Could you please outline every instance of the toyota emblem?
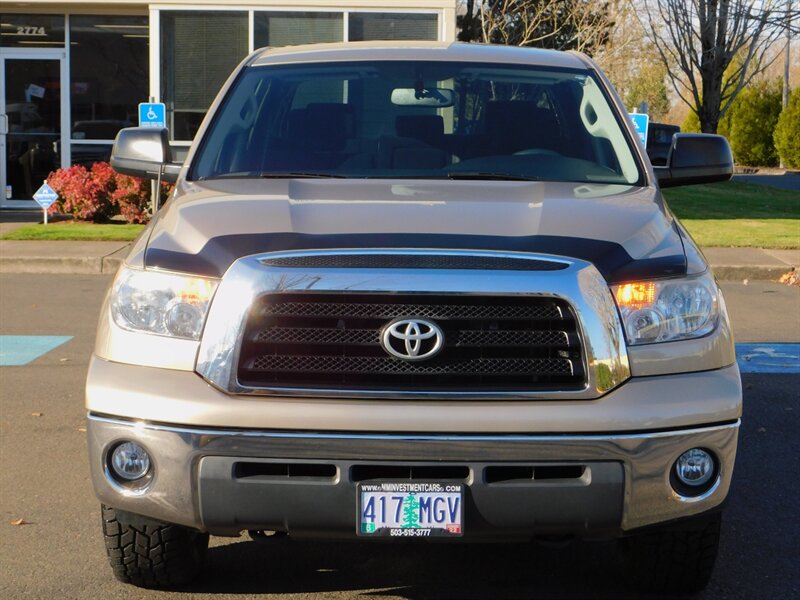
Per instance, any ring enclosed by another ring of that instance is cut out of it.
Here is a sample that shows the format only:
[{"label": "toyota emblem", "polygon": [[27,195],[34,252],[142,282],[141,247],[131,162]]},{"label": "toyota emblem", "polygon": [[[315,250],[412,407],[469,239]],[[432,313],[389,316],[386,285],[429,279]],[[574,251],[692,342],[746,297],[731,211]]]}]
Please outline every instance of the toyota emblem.
[{"label": "toyota emblem", "polygon": [[406,360],[422,360],[431,358],[441,350],[444,344],[444,334],[440,327],[431,321],[419,319],[403,319],[391,322],[385,328],[381,337],[381,344],[385,351],[395,357]]}]

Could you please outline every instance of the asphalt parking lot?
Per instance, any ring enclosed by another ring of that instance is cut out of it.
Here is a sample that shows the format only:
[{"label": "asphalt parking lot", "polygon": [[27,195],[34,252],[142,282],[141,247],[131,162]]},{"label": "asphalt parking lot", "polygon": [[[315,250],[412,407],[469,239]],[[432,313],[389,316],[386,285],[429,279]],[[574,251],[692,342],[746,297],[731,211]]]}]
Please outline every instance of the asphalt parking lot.
[{"label": "asphalt parking lot", "polygon": [[[300,542],[281,538],[262,545],[245,536],[235,539],[214,538],[203,577],[190,588],[170,593],[143,591],[116,583],[106,563],[100,535],[98,504],[92,494],[86,462],[82,385],[93,343],[96,320],[107,276],[1,275],[0,280],[0,336],[46,336],[54,347],[26,365],[0,368],[0,597],[12,599],[87,598],[350,598],[360,596],[398,598],[637,598],[626,586],[624,567],[612,543],[582,543],[563,546],[515,545],[358,544],[337,542]],[[798,510],[800,459],[800,372],[785,374],[745,373],[745,409],[732,494],[727,507],[720,554],[711,586],[698,598],[800,598],[799,550],[800,518]],[[800,289],[756,282],[746,286],[728,282],[723,285],[739,342],[800,342]]]},{"label": "asphalt parking lot", "polygon": [[800,174],[796,171],[788,171],[782,174],[763,174],[735,175],[733,180],[737,182],[771,186],[789,190],[793,190],[800,191]]}]

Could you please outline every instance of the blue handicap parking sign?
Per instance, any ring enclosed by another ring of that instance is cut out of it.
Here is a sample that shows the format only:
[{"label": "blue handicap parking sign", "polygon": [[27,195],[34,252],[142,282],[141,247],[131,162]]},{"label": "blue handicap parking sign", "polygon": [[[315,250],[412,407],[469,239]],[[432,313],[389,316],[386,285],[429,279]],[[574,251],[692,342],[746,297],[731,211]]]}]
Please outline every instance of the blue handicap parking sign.
[{"label": "blue handicap parking sign", "polygon": [[48,208],[58,199],[58,195],[45,181],[41,187],[33,194],[33,199],[44,209]]},{"label": "blue handicap parking sign", "polygon": [[166,114],[165,105],[162,103],[139,103],[139,127],[160,128],[166,128]]},{"label": "blue handicap parking sign", "polygon": [[646,146],[647,140],[647,134],[649,118],[649,115],[645,113],[630,113],[629,115],[634,125],[636,131],[642,144]]}]

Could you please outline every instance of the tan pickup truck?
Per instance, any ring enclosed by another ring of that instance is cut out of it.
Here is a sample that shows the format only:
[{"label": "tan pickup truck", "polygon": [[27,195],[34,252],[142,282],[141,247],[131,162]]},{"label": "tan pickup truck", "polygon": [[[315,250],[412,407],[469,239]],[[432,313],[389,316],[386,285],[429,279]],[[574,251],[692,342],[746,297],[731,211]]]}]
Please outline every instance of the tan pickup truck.
[{"label": "tan pickup truck", "polygon": [[725,304],[707,262],[663,200],[660,187],[726,180],[732,173],[731,149],[720,136],[677,134],[666,167],[652,168],[617,95],[594,63],[582,54],[479,45],[370,43],[260,50],[248,57],[223,86],[182,165],[172,161],[166,130],[130,128],[119,132],[111,163],[120,172],[176,182],[174,193],[137,242],[114,280],[102,312],[87,384],[88,436],[93,485],[102,505],[103,531],[113,572],[123,582],[154,587],[185,583],[200,572],[209,536],[286,534],[299,538],[405,539],[451,541],[619,538],[631,561],[631,572],[647,589],[692,591],[707,585],[717,550],[721,507],[731,484],[741,412],[741,386]]}]

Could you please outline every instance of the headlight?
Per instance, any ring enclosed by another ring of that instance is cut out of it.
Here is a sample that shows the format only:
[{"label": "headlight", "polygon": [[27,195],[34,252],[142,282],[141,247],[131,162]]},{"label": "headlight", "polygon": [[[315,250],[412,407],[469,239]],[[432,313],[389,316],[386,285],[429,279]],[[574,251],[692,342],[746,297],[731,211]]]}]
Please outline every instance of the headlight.
[{"label": "headlight", "polygon": [[621,315],[628,343],[632,345],[672,341],[700,337],[708,334],[714,330],[719,320],[719,301],[717,284],[708,273],[697,277],[678,279],[634,282],[611,286],[612,291]]},{"label": "headlight", "polygon": [[218,283],[216,280],[150,271],[142,271],[123,268],[115,281],[110,302],[112,316],[117,325],[128,330],[196,340],[200,338],[208,307]]}]

